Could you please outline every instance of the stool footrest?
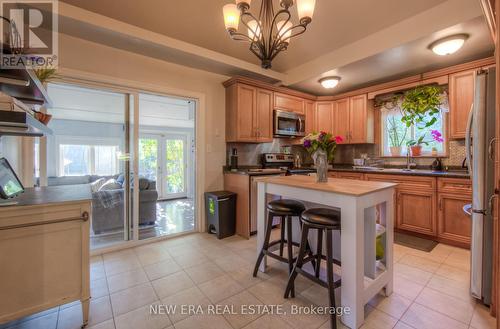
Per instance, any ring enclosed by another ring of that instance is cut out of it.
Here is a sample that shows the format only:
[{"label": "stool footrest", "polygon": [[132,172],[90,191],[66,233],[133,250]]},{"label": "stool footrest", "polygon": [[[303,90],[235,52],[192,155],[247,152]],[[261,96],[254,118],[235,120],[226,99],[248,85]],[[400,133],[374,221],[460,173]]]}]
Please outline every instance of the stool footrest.
[{"label": "stool footrest", "polygon": [[[317,278],[312,274],[306,271],[301,268],[296,268],[295,271],[301,274],[311,280],[326,288],[328,288],[328,283],[318,278]],[[341,279],[334,281],[333,289],[334,288],[335,289],[341,286]]]}]

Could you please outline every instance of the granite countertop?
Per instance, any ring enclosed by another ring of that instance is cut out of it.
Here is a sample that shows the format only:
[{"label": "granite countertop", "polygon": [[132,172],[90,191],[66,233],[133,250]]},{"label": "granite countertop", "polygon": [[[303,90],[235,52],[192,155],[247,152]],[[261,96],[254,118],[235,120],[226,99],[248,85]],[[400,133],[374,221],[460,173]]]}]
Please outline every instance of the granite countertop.
[{"label": "granite countertop", "polygon": [[[89,185],[62,185],[60,186],[54,186],[30,188],[26,188],[25,192],[13,199],[5,200],[6,202],[10,201],[17,202],[13,207],[20,206],[26,206],[47,204],[54,203],[62,203],[84,201],[91,201],[92,197]],[[10,208],[10,206],[5,207],[0,207],[0,209],[5,208]]]},{"label": "granite countertop", "polygon": [[411,169],[411,171],[407,171],[402,168],[398,168],[362,169],[355,169],[350,165],[337,165],[333,169],[329,169],[329,171],[355,172],[377,174],[391,174],[396,175],[419,176],[444,177],[455,178],[470,178],[470,176],[465,169],[456,169],[454,168],[447,171],[434,171],[430,169],[420,168]]},{"label": "granite countertop", "polygon": [[224,173],[227,174],[236,174],[252,176],[276,175],[277,175],[286,173],[285,172],[285,171],[278,169],[271,169],[249,168],[237,168],[239,169],[232,170],[228,169],[224,169]]}]

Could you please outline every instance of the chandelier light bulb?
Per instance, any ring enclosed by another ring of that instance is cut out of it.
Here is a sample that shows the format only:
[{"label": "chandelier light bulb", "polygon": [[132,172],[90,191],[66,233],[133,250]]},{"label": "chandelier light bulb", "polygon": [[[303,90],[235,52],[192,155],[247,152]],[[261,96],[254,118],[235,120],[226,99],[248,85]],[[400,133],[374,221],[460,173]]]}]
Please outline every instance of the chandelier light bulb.
[{"label": "chandelier light bulb", "polygon": [[228,30],[232,30],[236,31],[237,30],[239,25],[240,13],[238,9],[236,4],[226,4],[223,8],[224,21],[226,29]]},{"label": "chandelier light bulb", "polygon": [[339,83],[341,79],[340,77],[327,77],[320,79],[319,82],[324,88],[328,89],[332,89],[336,87]]},{"label": "chandelier light bulb", "polygon": [[300,20],[305,19],[312,19],[315,7],[316,0],[296,0],[297,10],[298,12],[298,16]]},{"label": "chandelier light bulb", "polygon": [[249,28],[248,31],[248,35],[252,40],[256,40],[260,38],[261,34],[260,28],[258,23],[256,20],[252,20],[247,23],[247,24]]},{"label": "chandelier light bulb", "polygon": [[429,47],[436,55],[444,56],[452,54],[459,50],[464,44],[469,35],[463,34],[459,35],[455,35],[444,38],[436,41],[432,43]]},{"label": "chandelier light bulb", "polygon": [[277,25],[279,36],[280,37],[282,41],[287,42],[289,43],[292,32],[291,27],[292,29],[293,25],[291,21],[286,21],[285,20],[277,22]]}]

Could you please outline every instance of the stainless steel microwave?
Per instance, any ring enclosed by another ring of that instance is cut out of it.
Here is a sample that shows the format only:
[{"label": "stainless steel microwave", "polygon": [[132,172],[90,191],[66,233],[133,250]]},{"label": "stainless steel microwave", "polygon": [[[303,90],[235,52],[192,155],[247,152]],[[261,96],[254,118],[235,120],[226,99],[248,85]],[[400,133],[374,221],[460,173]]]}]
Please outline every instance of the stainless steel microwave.
[{"label": "stainless steel microwave", "polygon": [[301,137],[305,136],[305,116],[297,113],[284,111],[280,110],[274,110],[274,137]]}]

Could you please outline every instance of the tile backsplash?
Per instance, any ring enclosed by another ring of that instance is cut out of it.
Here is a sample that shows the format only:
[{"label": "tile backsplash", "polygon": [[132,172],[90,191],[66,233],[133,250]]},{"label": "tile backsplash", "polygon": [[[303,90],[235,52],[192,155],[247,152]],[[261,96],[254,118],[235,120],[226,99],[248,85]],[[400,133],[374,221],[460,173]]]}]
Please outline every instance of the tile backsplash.
[{"label": "tile backsplash", "polygon": [[[243,143],[227,143],[227,158],[228,160],[232,148],[236,148],[239,156],[238,161],[239,165],[246,166],[261,165],[260,154],[265,153],[269,153],[282,152],[284,147],[288,145],[283,139],[274,139],[272,143],[249,144]],[[359,158],[361,154],[366,153],[371,158],[378,158],[379,150],[379,146],[375,144],[358,144],[356,145],[339,145],[337,148],[334,162],[338,164],[353,164],[353,158]],[[451,140],[449,143],[449,156],[442,159],[443,166],[450,166],[454,167],[461,166],[465,155],[465,140]],[[291,153],[295,154],[300,153],[303,159],[303,164],[313,164],[312,159],[306,150],[301,145],[291,146]],[[386,165],[402,165],[406,164],[406,158],[384,158]],[[420,166],[430,166],[435,158],[417,158],[412,160]]]}]

